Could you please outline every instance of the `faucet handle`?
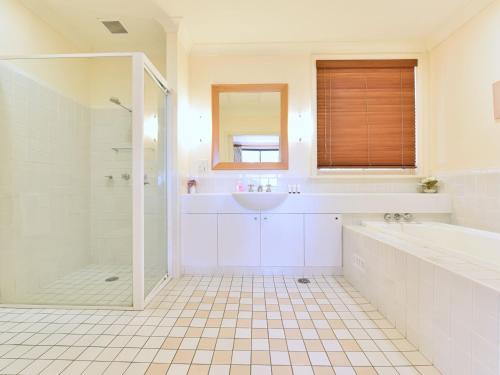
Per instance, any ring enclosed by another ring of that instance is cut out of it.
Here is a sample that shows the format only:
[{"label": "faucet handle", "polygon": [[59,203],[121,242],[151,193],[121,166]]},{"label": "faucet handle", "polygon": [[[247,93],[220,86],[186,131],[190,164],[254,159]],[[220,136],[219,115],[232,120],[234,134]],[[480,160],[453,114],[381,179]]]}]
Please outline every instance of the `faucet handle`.
[{"label": "faucet handle", "polygon": [[266,187],[266,192],[271,192],[271,187],[272,185],[271,184],[267,184]]},{"label": "faucet handle", "polygon": [[248,192],[254,192],[254,184],[249,184],[248,187]]},{"label": "faucet handle", "polygon": [[404,213],[403,215],[403,219],[407,222],[411,222],[413,219],[413,214],[409,213]]}]

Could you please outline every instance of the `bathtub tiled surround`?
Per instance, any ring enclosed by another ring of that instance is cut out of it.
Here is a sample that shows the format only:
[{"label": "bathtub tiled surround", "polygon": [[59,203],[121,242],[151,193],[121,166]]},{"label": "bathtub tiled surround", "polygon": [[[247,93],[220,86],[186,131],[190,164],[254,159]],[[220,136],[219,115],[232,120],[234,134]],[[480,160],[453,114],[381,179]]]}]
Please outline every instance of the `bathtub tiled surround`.
[{"label": "bathtub tiled surround", "polygon": [[436,247],[432,235],[413,238],[386,229],[381,230],[363,226],[345,226],[344,231],[344,277],[354,285],[367,300],[418,349],[431,362],[445,375],[494,375],[499,373],[500,349],[499,343],[500,335],[500,275],[487,260],[481,261],[466,254],[441,247]]},{"label": "bathtub tiled surround", "polygon": [[0,374],[78,375],[124,374],[171,375],[201,374],[216,375],[243,374],[281,375],[301,374],[334,375],[439,375],[438,371],[385,319],[353,288],[341,277],[314,277],[309,284],[299,284],[295,278],[279,276],[269,277],[212,277],[186,276],[169,283],[143,311],[36,309],[0,309]]},{"label": "bathtub tiled surround", "polygon": [[440,174],[438,176],[441,181],[442,191],[448,193],[452,197],[453,209],[452,221],[456,224],[491,231],[500,232],[500,169],[491,169],[489,170],[483,170],[469,171]]}]

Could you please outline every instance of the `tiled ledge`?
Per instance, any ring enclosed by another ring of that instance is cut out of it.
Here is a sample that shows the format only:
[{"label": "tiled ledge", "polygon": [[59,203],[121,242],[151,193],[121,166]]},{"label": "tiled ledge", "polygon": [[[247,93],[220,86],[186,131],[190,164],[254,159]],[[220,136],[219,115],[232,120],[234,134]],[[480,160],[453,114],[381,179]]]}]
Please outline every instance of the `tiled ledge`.
[{"label": "tiled ledge", "polygon": [[[424,213],[451,213],[451,201],[449,195],[445,194],[392,193],[337,193],[335,194],[292,194],[278,207],[268,212],[273,213],[374,213],[397,212]],[[242,207],[235,201],[231,194],[197,194],[181,196],[181,213],[249,213],[253,212]]]}]

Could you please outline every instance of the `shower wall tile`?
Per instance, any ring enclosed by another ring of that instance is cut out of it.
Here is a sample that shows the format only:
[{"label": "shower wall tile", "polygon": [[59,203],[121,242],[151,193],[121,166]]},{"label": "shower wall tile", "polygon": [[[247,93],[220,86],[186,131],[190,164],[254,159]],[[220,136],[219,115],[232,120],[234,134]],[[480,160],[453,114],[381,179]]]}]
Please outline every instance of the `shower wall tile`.
[{"label": "shower wall tile", "polygon": [[441,174],[438,176],[441,181],[442,191],[451,194],[453,205],[453,212],[452,219],[453,223],[457,224],[490,231],[500,232],[500,170],[496,169],[478,170]]},{"label": "shower wall tile", "polygon": [[0,265],[0,293],[2,301],[29,302],[28,298],[42,286],[77,269],[89,261],[89,227],[90,177],[89,172],[90,110],[83,105],[26,76],[11,65],[3,63],[0,67]]},{"label": "shower wall tile", "polygon": [[[126,148],[131,148],[131,114],[120,108],[105,109],[96,108],[92,109],[90,152],[91,166],[90,237],[91,241],[91,255],[93,263],[113,265],[131,265],[132,259],[132,151],[127,149],[118,151],[112,149],[117,147]],[[124,175],[129,175],[130,179],[123,178]],[[112,175],[112,179],[105,177]]]}]

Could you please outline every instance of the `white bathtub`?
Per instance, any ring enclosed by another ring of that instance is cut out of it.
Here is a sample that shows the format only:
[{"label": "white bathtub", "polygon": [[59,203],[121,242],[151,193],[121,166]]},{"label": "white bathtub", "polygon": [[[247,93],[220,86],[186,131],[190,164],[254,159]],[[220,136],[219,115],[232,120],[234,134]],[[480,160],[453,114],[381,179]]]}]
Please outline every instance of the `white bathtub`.
[{"label": "white bathtub", "polygon": [[343,235],[344,275],[381,313],[445,375],[500,375],[500,234],[458,226],[433,222],[392,224],[368,221],[358,225],[344,226]]},{"label": "white bathtub", "polygon": [[496,233],[474,229],[466,227],[434,222],[412,223],[390,223],[382,222],[366,221],[362,223],[366,227],[397,235],[400,239],[402,234],[409,240],[428,248],[440,249],[458,253],[467,257],[473,262],[488,266],[500,270],[500,233]]}]

